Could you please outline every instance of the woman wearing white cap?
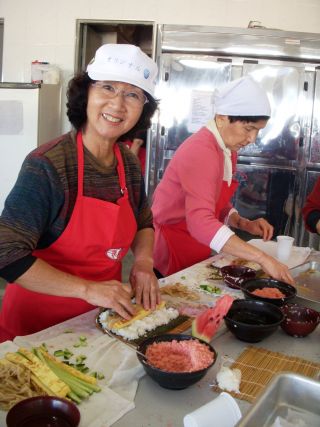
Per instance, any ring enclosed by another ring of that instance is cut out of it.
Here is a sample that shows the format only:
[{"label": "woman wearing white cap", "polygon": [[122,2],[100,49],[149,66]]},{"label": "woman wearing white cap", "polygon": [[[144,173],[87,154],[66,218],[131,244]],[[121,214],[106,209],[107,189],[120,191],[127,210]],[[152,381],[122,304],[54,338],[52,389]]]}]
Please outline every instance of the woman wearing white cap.
[{"label": "woman wearing white cap", "polygon": [[236,168],[237,152],[240,148],[254,142],[259,131],[265,127],[271,114],[270,105],[265,91],[250,77],[244,77],[216,89],[214,96],[215,116],[208,124],[186,140],[177,150],[170,162],[161,181],[155,191],[152,207],[155,229],[155,248],[154,253],[155,267],[164,277],[209,257],[212,250],[229,254],[259,263],[265,272],[276,278],[292,283],[292,279],[287,267],[260,250],[237,237],[229,226],[243,230],[254,235],[262,236],[264,240],[272,239],[273,227],[265,220],[261,218],[251,221],[241,217],[231,205],[230,200],[239,184],[232,178]]},{"label": "woman wearing white cap", "polygon": [[131,246],[135,258],[129,279],[138,304],[142,303],[146,309],[153,308],[160,302],[158,284],[153,272],[152,252],[154,232],[152,226],[152,214],[146,198],[143,179],[138,160],[124,145],[116,143],[120,137],[129,137],[149,127],[151,118],[157,107],[154,92],[157,65],[136,46],[107,44],[98,49],[87,70],[69,81],[67,113],[74,130],[40,147],[28,155],[22,167],[18,180],[7,199],[4,210],[0,218],[0,276],[8,281],[0,315],[0,341],[35,332],[90,310],[97,306],[112,308],[127,320],[135,313],[131,300],[131,287],[121,283],[121,260]]}]

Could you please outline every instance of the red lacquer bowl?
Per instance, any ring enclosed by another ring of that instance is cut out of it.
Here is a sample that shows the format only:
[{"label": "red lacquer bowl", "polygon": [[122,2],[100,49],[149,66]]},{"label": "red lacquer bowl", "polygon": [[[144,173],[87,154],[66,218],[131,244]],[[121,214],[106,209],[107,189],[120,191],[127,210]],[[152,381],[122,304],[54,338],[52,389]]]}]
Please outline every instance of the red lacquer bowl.
[{"label": "red lacquer bowl", "polygon": [[228,265],[221,268],[221,274],[225,283],[231,288],[236,289],[240,289],[243,282],[249,279],[254,279],[256,276],[256,272],[255,270],[245,266],[232,265]]},{"label": "red lacquer bowl", "polygon": [[282,307],[282,310],[285,318],[281,324],[281,327],[286,333],[295,337],[304,337],[308,335],[314,331],[320,322],[320,313],[317,311],[307,307],[301,306],[297,304],[287,304]]},{"label": "red lacquer bowl", "polygon": [[8,427],[78,427],[80,420],[80,413],[77,407],[71,402],[62,398],[50,396],[39,396],[22,400],[11,408],[7,414],[6,421]]}]

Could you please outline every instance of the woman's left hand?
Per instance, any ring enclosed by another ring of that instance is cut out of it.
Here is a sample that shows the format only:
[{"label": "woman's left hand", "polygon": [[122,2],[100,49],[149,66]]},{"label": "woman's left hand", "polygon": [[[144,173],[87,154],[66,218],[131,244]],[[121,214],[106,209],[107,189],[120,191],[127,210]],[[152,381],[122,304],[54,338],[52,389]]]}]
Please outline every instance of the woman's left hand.
[{"label": "woman's left hand", "polygon": [[145,309],[155,309],[157,304],[159,304],[161,300],[159,286],[158,281],[153,271],[153,263],[148,260],[139,260],[134,263],[130,273],[130,277],[129,280],[133,289],[135,293],[136,304],[142,304]]},{"label": "woman's left hand", "polygon": [[274,227],[270,224],[263,218],[259,218],[255,220],[246,220],[244,227],[242,229],[247,232],[253,235],[261,236],[262,237],[264,241],[269,240],[273,237]]}]

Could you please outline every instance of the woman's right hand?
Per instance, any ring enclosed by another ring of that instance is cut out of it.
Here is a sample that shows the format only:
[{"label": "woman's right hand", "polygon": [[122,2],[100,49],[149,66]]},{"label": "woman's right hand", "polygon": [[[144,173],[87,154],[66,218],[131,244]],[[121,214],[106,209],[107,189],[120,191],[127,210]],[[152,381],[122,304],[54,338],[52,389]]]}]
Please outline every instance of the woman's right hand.
[{"label": "woman's right hand", "polygon": [[109,281],[88,283],[84,299],[89,303],[96,306],[112,309],[125,319],[129,320],[135,313],[135,308],[131,302],[132,290],[130,285],[121,283],[120,281],[114,280]]},{"label": "woman's right hand", "polygon": [[273,278],[287,283],[293,285],[294,285],[294,280],[291,275],[289,271],[288,266],[280,262],[271,256],[267,255],[268,254],[263,253],[258,262],[261,266],[265,272]]}]

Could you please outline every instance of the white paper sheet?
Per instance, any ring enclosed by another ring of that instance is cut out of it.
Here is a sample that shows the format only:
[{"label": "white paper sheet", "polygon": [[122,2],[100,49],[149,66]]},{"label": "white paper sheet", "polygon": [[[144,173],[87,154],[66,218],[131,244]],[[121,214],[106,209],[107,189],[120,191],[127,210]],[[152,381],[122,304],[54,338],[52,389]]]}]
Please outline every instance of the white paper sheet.
[{"label": "white paper sheet", "polygon": [[[4,357],[5,353],[9,351],[16,351],[21,346],[29,348],[46,343],[51,355],[55,350],[67,348],[76,355],[82,354],[87,356],[85,363],[91,370],[103,373],[106,377],[98,382],[102,389],[100,393],[95,393],[87,400],[78,405],[81,415],[81,421],[79,427],[106,427],[110,426],[128,412],[135,407],[134,400],[139,378],[144,375],[144,371],[137,358],[135,351],[115,339],[109,337],[96,328],[94,320],[99,310],[94,310],[85,314],[32,335],[21,337],[16,337],[13,343],[8,341],[0,345],[0,357]],[[88,346],[76,348],[72,345],[79,342],[79,336],[86,336]],[[5,426],[6,412],[0,410],[0,425]],[[71,329],[71,333],[65,332]]]},{"label": "white paper sheet", "polygon": [[[284,262],[290,269],[304,263],[310,254],[311,250],[309,247],[301,247],[293,246],[292,252],[288,261]],[[261,239],[253,239],[247,242],[262,250],[266,253],[276,258],[276,254],[277,242],[273,241],[266,241],[266,242]]]}]

